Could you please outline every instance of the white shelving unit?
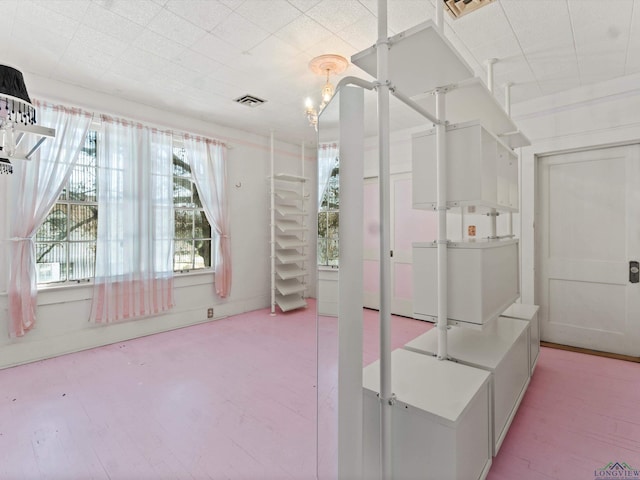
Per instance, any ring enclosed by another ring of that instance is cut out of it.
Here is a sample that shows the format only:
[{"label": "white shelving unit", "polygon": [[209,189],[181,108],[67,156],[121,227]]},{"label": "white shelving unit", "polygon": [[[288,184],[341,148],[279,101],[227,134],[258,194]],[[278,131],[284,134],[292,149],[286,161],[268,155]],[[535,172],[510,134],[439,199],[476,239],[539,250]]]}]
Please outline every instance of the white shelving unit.
[{"label": "white shelving unit", "polygon": [[[385,302],[388,298],[383,261],[387,253],[383,244],[389,225],[381,193],[381,317],[380,322],[381,360],[364,369],[364,458],[365,478],[445,478],[465,480],[486,478],[492,454],[499,447],[529,379],[529,323],[498,319],[499,315],[518,295],[518,240],[499,240],[496,233],[496,211],[517,212],[517,158],[512,149],[529,143],[487,88],[443,35],[442,3],[437,1],[436,24],[429,21],[387,39],[386,16],[379,15],[379,37],[375,46],[353,56],[351,61],[378,80],[381,192],[388,181],[388,161],[389,115],[385,87],[390,84],[392,94],[432,123],[433,130],[415,135],[425,141],[420,146],[414,142],[413,193],[426,194],[413,207],[438,211],[438,237],[434,244],[420,245],[431,259],[427,280],[414,276],[414,299],[435,292],[436,298],[428,313],[437,319],[437,327],[427,334],[433,345],[420,352],[391,352]],[[449,245],[447,238],[447,208],[460,205],[479,206],[489,211],[492,224],[491,240],[471,245]],[[477,330],[448,327],[451,313],[456,316],[455,303],[464,303],[473,324],[482,326]],[[474,277],[466,295],[455,296],[466,275]],[[498,385],[485,403],[481,401],[483,385]],[[483,341],[481,348],[465,339],[474,335]],[[453,269],[457,257],[466,258],[458,272]],[[471,195],[458,198],[455,186],[466,181],[458,191]],[[448,334],[452,337],[452,351],[448,353]],[[414,255],[414,271],[421,260]],[[469,173],[469,161],[477,173]]]},{"label": "white shelving unit", "polygon": [[[474,330],[467,328],[452,328],[449,333],[448,351],[452,359],[459,363],[491,372],[490,390],[491,394],[492,438],[492,451],[494,456],[497,454],[529,383],[530,376],[529,361],[529,324],[525,321],[500,317],[484,330]],[[435,355],[437,348],[437,332],[433,329],[405,345],[405,349],[422,354]]]},{"label": "white shelving unit", "polygon": [[306,273],[305,264],[308,259],[308,228],[305,224],[305,207],[304,188],[307,178],[278,172],[274,177],[274,189],[272,193],[274,197],[274,215],[275,223],[273,228],[275,264],[273,276],[273,285],[275,305],[272,305],[272,311],[278,306],[282,312],[306,307],[307,303],[303,296],[306,290],[305,279]]},{"label": "white shelving unit", "polygon": [[276,311],[276,305],[283,312],[307,307],[307,303],[305,299],[306,285],[305,281],[308,273],[305,267],[308,257],[308,228],[305,222],[307,213],[306,208],[305,185],[308,180],[304,175],[304,144],[302,148],[302,166],[303,175],[295,175],[287,173],[275,173],[274,141],[272,132],[271,141],[271,175],[270,179],[271,191],[271,310],[272,316]]}]

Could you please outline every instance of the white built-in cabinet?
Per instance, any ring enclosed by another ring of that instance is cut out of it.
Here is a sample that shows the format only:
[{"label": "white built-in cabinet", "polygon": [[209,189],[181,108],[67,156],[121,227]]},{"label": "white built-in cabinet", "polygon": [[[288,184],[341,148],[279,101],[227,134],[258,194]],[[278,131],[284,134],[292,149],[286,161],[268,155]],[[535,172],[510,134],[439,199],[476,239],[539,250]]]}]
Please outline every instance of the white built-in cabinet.
[{"label": "white built-in cabinet", "polygon": [[308,228],[306,224],[305,185],[308,179],[301,176],[282,173],[276,173],[273,177],[272,205],[273,211],[272,237],[274,242],[274,271],[272,277],[275,304],[284,312],[308,306],[304,297],[306,289],[305,279],[308,273],[305,267],[308,257]]}]

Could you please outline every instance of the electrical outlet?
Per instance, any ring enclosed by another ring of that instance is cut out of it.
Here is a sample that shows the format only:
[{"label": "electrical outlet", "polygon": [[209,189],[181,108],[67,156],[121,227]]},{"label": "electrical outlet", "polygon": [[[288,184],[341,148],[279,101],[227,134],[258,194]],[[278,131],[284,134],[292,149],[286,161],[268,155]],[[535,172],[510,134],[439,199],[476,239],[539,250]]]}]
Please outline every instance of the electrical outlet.
[{"label": "electrical outlet", "polygon": [[213,318],[214,314],[214,309],[212,308],[208,308],[207,311],[207,318]]}]

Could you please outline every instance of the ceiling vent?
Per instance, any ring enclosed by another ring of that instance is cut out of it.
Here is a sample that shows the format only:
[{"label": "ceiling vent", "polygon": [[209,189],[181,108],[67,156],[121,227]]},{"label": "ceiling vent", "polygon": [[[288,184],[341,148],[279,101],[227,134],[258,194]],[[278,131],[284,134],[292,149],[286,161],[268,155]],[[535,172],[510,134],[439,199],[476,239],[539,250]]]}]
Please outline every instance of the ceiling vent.
[{"label": "ceiling vent", "polygon": [[479,8],[489,4],[495,0],[442,0],[450,14],[454,18],[458,18],[469,13],[473,12]]},{"label": "ceiling vent", "polygon": [[237,103],[251,107],[255,107],[263,104],[267,101],[251,95],[247,94],[245,95],[240,97],[234,100]]}]

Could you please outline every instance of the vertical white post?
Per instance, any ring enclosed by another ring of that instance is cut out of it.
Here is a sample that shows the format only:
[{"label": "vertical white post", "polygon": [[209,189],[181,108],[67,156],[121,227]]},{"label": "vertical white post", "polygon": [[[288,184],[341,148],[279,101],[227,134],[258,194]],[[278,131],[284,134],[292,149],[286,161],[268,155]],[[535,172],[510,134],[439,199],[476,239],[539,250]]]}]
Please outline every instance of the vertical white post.
[{"label": "vertical white post", "polygon": [[[510,82],[505,83],[505,110],[507,115],[511,116],[511,86],[514,85]],[[511,236],[513,235],[513,213],[509,211],[508,220],[508,235]]]},{"label": "vertical white post", "polygon": [[439,33],[444,34],[444,4],[443,0],[436,0],[436,7],[435,24]]},{"label": "vertical white post", "polygon": [[275,167],[274,138],[274,131],[271,129],[270,136],[270,198],[271,232],[271,242],[270,246],[271,264],[271,316],[275,316]]},{"label": "vertical white post", "polygon": [[447,284],[448,280],[447,271],[448,267],[447,260],[447,187],[446,152],[446,135],[445,92],[439,89],[436,92],[436,115],[439,122],[436,126],[436,140],[437,158],[436,171],[438,228],[437,251],[437,287],[438,297],[437,322],[438,344],[437,359],[446,360],[448,356],[447,334],[448,314],[448,299]]},{"label": "vertical white post", "polygon": [[[493,93],[494,91],[494,65],[498,60],[495,58],[491,58],[486,61],[487,67],[487,85],[490,92]],[[497,238],[497,209],[491,209],[488,215],[490,220],[490,234],[489,238],[493,239]]]},{"label": "vertical white post", "polygon": [[390,148],[389,143],[390,127],[388,65],[387,6],[387,0],[378,0],[377,76],[379,84],[377,91],[379,166],[380,241],[380,375],[381,467],[381,476],[383,480],[392,480],[392,464],[391,420],[392,411],[391,352],[391,316],[390,312],[391,294],[390,227]]},{"label": "vertical white post", "polygon": [[[306,142],[302,141],[301,146],[301,175],[304,179],[305,175],[305,143]],[[301,201],[301,210],[309,215],[308,209],[305,208],[306,199],[305,194],[306,194],[305,189],[306,182],[302,182],[301,191],[302,200]],[[305,289],[302,295],[304,298],[308,297],[307,288],[307,283],[305,280]],[[309,234],[303,234],[303,237],[308,243],[309,239]],[[310,250],[306,247],[307,251]],[[305,268],[307,267],[305,264]]]},{"label": "vertical white post", "polygon": [[339,95],[340,120],[339,124],[340,192],[339,294],[338,305],[338,479],[362,479],[363,455],[363,372],[362,366],[363,344],[363,317],[362,300],[364,291],[362,271],[363,259],[362,247],[363,243],[364,187],[364,92],[362,88],[352,87],[341,87]]}]

